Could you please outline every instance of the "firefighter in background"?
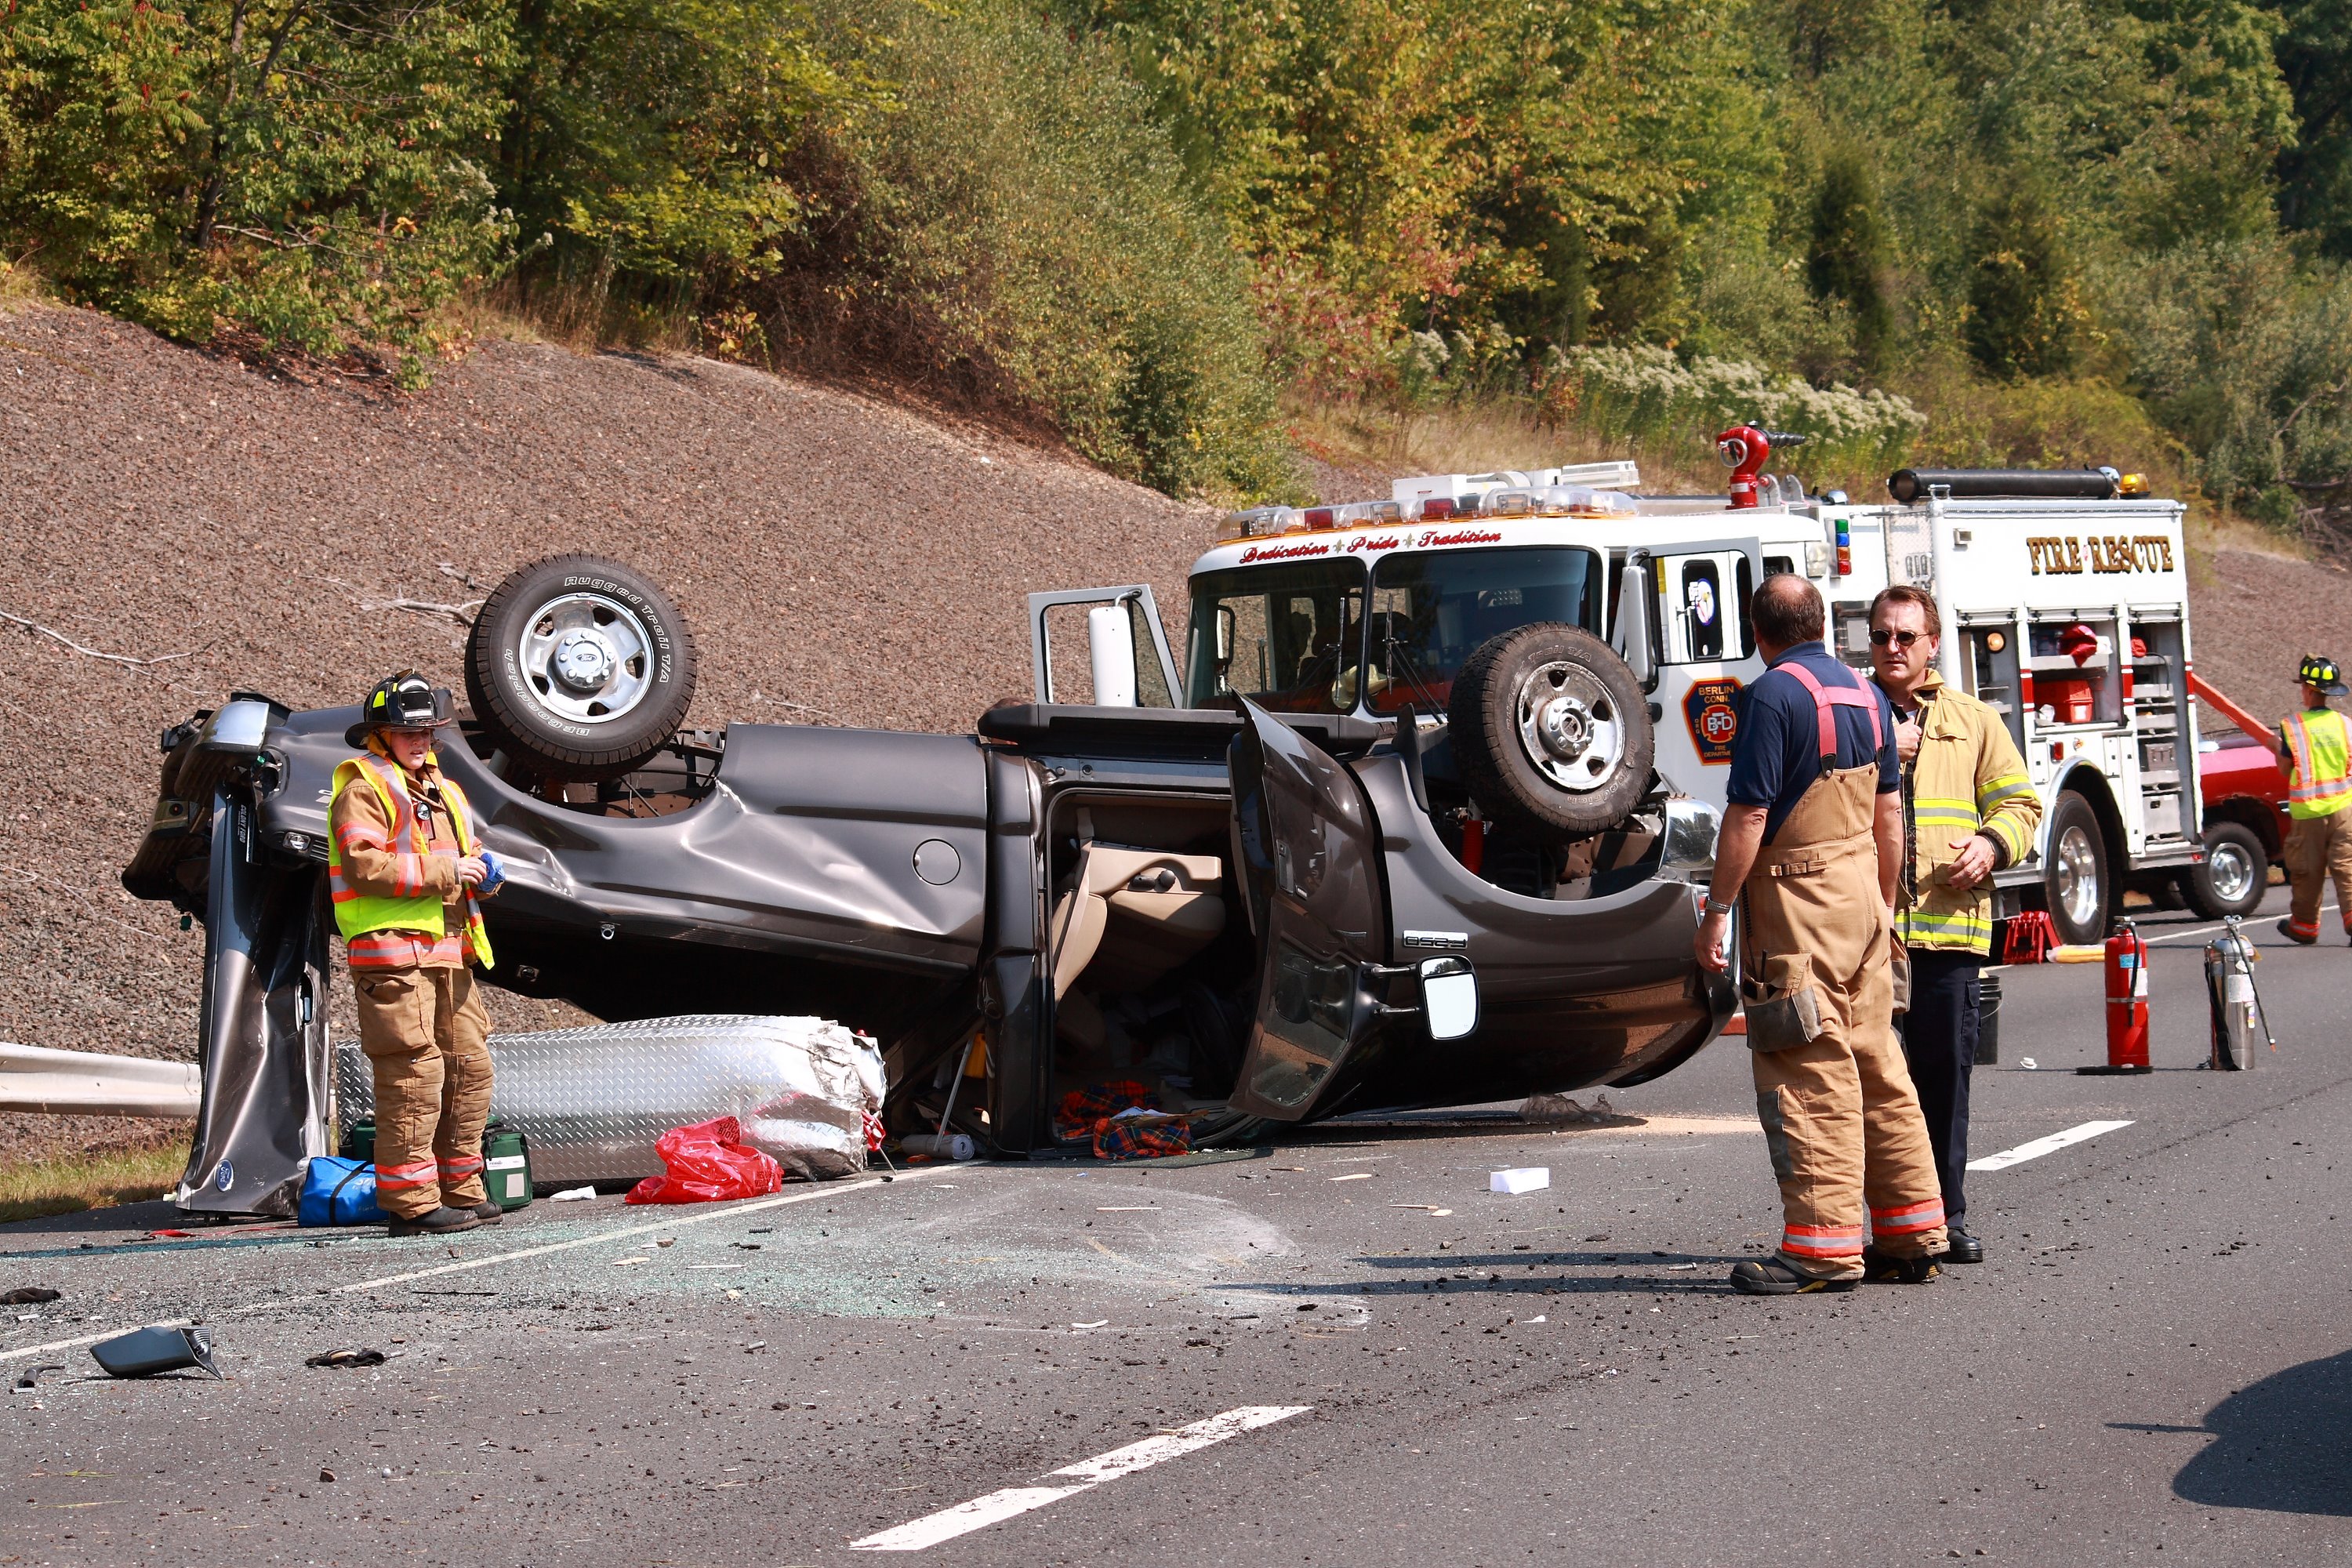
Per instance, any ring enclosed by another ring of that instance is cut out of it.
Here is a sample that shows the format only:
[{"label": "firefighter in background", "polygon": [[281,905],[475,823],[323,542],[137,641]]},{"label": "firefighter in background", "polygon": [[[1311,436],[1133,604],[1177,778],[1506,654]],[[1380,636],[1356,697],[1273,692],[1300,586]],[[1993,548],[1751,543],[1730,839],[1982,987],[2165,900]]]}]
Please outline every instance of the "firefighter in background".
[{"label": "firefighter in background", "polygon": [[1881,592],[1871,605],[1870,636],[1874,678],[1892,703],[1902,776],[1906,847],[1898,889],[1897,931],[1911,967],[1908,1006],[1898,1021],[1905,1054],[1932,1142],[1946,1217],[1948,1262],[1980,1263],[1982,1242],[1964,1228],[1971,1070],[1979,1037],[1981,968],[1990,956],[1993,922],[1990,874],[2023,858],[2034,844],[2042,811],[2021,755],[1998,713],[1977,699],[1945,687],[1936,668],[1941,620],[1932,596],[1915,586],[1895,585]]},{"label": "firefighter in background", "polygon": [[476,900],[496,891],[497,862],[478,844],[465,796],[437,767],[433,731],[451,721],[449,698],[412,669],[387,678],[370,692],[348,740],[364,752],[336,768],[330,815],[330,884],[355,993],[362,1043],[373,1072],[377,1197],[395,1237],[457,1232],[502,1217],[482,1182],[482,1144],[492,1088],[488,1018],[468,964],[492,961]]},{"label": "firefighter in background", "polygon": [[1852,1289],[1864,1277],[1904,1282],[1932,1280],[1945,1243],[1943,1210],[1930,1140],[1894,1027],[1895,945],[1894,913],[1903,830],[1892,711],[1884,693],[1828,654],[1821,594],[1803,578],[1783,573],[1764,579],[1751,599],[1759,650],[1771,667],[1749,687],[1737,732],[1714,879],[1694,946],[1700,964],[1724,971],[1729,915],[1738,910],[1741,981],[1759,1110],[1784,1209],[1783,1238],[1772,1258],[1737,1264],[1730,1281],[1742,1293],[1771,1295]]},{"label": "firefighter in background", "polygon": [[2347,934],[2352,934],[2352,742],[2344,715],[2329,707],[2328,699],[2347,693],[2336,662],[2315,656],[2304,658],[2298,670],[2305,710],[2282,721],[2280,756],[2291,784],[2287,810],[2292,823],[2284,855],[2291,887],[2291,914],[2277,928],[2293,942],[2310,946],[2318,939],[2320,905],[2326,882],[2332,878]]}]

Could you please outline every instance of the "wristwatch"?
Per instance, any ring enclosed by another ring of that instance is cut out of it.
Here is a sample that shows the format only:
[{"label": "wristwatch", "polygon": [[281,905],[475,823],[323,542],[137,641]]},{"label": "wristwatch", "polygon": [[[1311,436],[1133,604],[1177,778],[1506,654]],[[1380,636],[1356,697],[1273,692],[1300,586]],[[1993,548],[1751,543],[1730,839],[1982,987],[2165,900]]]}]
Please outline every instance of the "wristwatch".
[{"label": "wristwatch", "polygon": [[1708,916],[1725,915],[1732,912],[1735,906],[1733,902],[1719,900],[1709,895],[1704,906],[1704,913]]}]

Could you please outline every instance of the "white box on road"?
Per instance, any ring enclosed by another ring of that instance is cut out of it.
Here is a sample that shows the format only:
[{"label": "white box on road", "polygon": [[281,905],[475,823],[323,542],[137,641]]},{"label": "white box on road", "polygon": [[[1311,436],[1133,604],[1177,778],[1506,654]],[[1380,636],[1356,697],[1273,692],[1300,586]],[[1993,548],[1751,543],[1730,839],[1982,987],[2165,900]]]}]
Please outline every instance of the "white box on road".
[{"label": "white box on road", "polygon": [[1549,1167],[1524,1167],[1494,1172],[1490,1175],[1490,1192],[1514,1195],[1548,1188],[1551,1184]]}]

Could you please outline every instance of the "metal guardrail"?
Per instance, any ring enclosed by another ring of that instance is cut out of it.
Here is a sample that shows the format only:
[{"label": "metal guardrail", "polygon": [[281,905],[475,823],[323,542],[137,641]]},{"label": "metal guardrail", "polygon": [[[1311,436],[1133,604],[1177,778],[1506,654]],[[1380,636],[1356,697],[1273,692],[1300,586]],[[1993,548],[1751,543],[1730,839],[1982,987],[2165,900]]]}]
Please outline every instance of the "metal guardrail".
[{"label": "metal guardrail", "polygon": [[47,1048],[0,1041],[0,1111],[194,1119],[201,1101],[201,1069],[197,1064]]}]

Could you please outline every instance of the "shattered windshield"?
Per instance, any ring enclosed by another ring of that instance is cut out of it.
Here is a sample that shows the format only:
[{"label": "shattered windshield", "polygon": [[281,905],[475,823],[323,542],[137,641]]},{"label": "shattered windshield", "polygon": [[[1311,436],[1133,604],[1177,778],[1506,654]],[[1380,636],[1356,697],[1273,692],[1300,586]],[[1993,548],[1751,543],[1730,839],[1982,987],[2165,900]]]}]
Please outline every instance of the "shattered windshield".
[{"label": "shattered windshield", "polygon": [[1187,660],[1187,705],[1206,708],[1237,692],[1274,711],[1333,713],[1350,710],[1360,650],[1365,572],[1360,560],[1336,560],[1247,568],[1201,574],[1193,579]]},{"label": "shattered windshield", "polygon": [[1501,633],[1532,622],[1559,622],[1600,633],[1604,569],[1597,552],[1580,547],[1534,547],[1444,552],[1391,556],[1379,563],[1371,584],[1370,705],[1378,712],[1394,712],[1410,703],[1423,711],[1445,707],[1455,673],[1480,644]]}]

